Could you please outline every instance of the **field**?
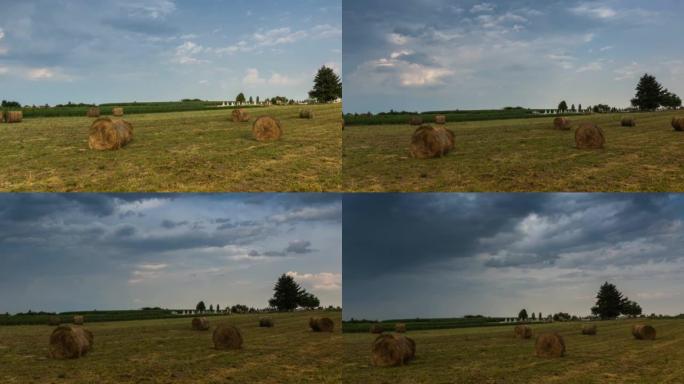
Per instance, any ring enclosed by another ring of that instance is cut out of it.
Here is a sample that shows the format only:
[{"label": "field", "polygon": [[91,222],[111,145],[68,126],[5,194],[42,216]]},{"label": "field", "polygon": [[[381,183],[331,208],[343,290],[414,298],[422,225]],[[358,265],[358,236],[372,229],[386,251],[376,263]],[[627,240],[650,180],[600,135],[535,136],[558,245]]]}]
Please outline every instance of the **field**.
[{"label": "field", "polygon": [[494,326],[508,326],[501,323],[504,319],[502,318],[476,317],[470,318],[451,318],[429,319],[404,319],[388,320],[380,322],[358,321],[347,321],[343,322],[343,333],[368,333],[370,328],[373,324],[381,326],[384,331],[394,331],[395,324],[402,323],[406,325],[408,330],[428,330],[471,327]]},{"label": "field", "polygon": [[535,335],[539,331],[558,331],[564,337],[566,345],[566,356],[558,359],[545,359],[534,357],[534,339],[522,340],[513,338],[513,326],[473,328],[408,332],[407,335],[416,341],[416,359],[404,367],[378,368],[370,366],[370,347],[375,335],[367,334],[345,334],[344,383],[382,383],[405,384],[432,383],[574,383],[578,384],[643,383],[681,383],[684,373],[684,320],[644,320],[656,328],[658,333],[655,341],[635,340],[630,333],[631,326],[638,320],[599,322],[597,336],[584,336],[579,333],[581,323],[550,323],[531,326]]},{"label": "field", "polygon": [[630,113],[637,121],[637,127],[619,127],[620,114],[599,114],[569,117],[575,124],[582,121],[593,121],[603,129],[606,137],[606,145],[604,150],[579,150],[575,148],[574,131],[557,131],[552,128],[552,118],[538,118],[446,123],[455,132],[455,150],[444,158],[423,160],[409,158],[409,146],[414,127],[406,125],[347,126],[343,136],[343,187],[345,191],[409,192],[432,191],[489,192],[551,191],[560,192],[568,191],[599,192],[603,191],[678,192],[684,191],[684,163],[680,160],[684,149],[684,132],[675,132],[670,125],[671,118],[684,112]]},{"label": "field", "polygon": [[68,192],[75,191],[102,192],[206,192],[339,191],[341,187],[341,105],[306,106],[316,113],[315,120],[298,119],[299,106],[283,106],[248,109],[252,116],[272,115],[280,120],[285,133],[280,141],[261,143],[252,138],[251,123],[233,123],[230,119],[230,109],[165,113],[136,114],[124,116],[134,127],[134,141],[120,151],[94,151],[87,148],[88,130],[92,119],[85,117],[26,118],[20,124],[0,124],[0,170],[0,191]]},{"label": "field", "polygon": [[[0,382],[7,384],[20,383],[299,383],[341,383],[342,337],[339,328],[340,312],[311,313],[313,312],[268,315],[275,321],[275,328],[258,328],[258,318],[263,315],[238,315],[208,318],[213,325],[222,322],[233,324],[241,330],[244,341],[241,351],[219,351],[212,349],[211,332],[193,331],[187,318],[85,324],[95,335],[94,350],[83,358],[74,360],[55,360],[47,358],[49,337],[53,327],[45,326],[0,326]],[[308,320],[311,315],[331,317],[336,323],[335,333],[313,333],[308,328]]]}]

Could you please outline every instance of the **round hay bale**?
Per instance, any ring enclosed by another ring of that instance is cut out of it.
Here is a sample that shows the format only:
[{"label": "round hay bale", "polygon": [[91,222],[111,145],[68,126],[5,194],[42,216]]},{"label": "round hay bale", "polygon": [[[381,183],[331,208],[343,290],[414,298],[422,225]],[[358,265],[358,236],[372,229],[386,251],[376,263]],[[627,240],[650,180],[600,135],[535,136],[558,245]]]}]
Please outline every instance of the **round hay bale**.
[{"label": "round hay bale", "polygon": [[98,107],[90,107],[86,115],[88,117],[94,118],[98,118],[100,115],[100,108]]},{"label": "round hay bale", "polygon": [[62,322],[62,321],[61,317],[57,316],[50,316],[48,319],[48,325],[51,326],[59,326]]},{"label": "round hay bale", "polygon": [[325,317],[323,318],[310,318],[309,323],[310,328],[315,332],[333,332],[334,328],[334,321],[329,318]]},{"label": "round hay bale", "polygon": [[514,331],[515,337],[524,339],[528,339],[532,337],[532,330],[529,326],[525,325],[517,325],[514,329]]},{"label": "round hay bale", "polygon": [[409,119],[409,125],[418,126],[422,125],[423,124],[423,120],[421,117],[417,116],[414,116]]},{"label": "round hay bale", "polygon": [[96,150],[113,150],[120,149],[131,141],[133,137],[133,128],[131,124],[123,120],[113,120],[110,118],[99,118],[91,124],[89,135],[89,148]]},{"label": "round hay bale", "polygon": [[583,325],[581,330],[581,334],[586,335],[596,335],[597,331],[597,326],[594,324],[586,324],[584,325]]},{"label": "round hay bale", "polygon": [[575,137],[576,147],[579,149],[603,149],[605,142],[605,137],[603,132],[600,127],[593,123],[585,122],[578,127],[575,132]]},{"label": "round hay bale", "polygon": [[621,120],[621,126],[624,127],[632,127],[636,126],[636,120],[632,118],[623,117]]},{"label": "round hay bale", "polygon": [[83,325],[85,321],[84,316],[79,315],[75,315],[73,318],[73,323],[76,325]]},{"label": "round hay bale", "polygon": [[671,123],[674,130],[679,131],[684,131],[684,118],[678,117],[673,117],[672,121]]},{"label": "round hay bale", "polygon": [[226,324],[221,324],[214,330],[213,337],[213,341],[215,349],[222,350],[229,350],[238,349],[242,348],[243,341],[242,336],[239,330],[234,326]]},{"label": "round hay bale", "polygon": [[344,118],[342,118],[341,123],[341,130],[344,130],[345,126],[345,122]]},{"label": "round hay bale", "polygon": [[407,327],[405,323],[399,323],[395,324],[395,331],[398,333],[404,333],[407,331]]},{"label": "round hay bale", "polygon": [[543,334],[537,337],[535,345],[536,357],[547,357],[551,358],[556,357],[563,357],[565,352],[565,344],[563,339],[561,335],[557,333],[546,333],[548,334]]},{"label": "round hay bale", "polygon": [[243,109],[233,109],[232,114],[232,121],[235,122],[248,122],[250,118],[249,113]]},{"label": "round hay bale", "polygon": [[276,140],[280,139],[283,133],[281,126],[279,121],[274,118],[267,116],[262,116],[257,119],[254,123],[252,129],[253,134],[256,140],[261,141],[265,141]]},{"label": "round hay bale", "polygon": [[0,111],[0,123],[3,123],[4,121],[4,111]]},{"label": "round hay bale", "polygon": [[261,318],[259,321],[259,327],[267,327],[269,328],[274,326],[274,323],[272,319],[268,318]]},{"label": "round hay bale", "polygon": [[377,337],[372,346],[372,354],[371,361],[373,366],[382,367],[405,365],[415,357],[415,342],[406,336],[393,334],[394,335],[381,335]]},{"label": "round hay bale", "polygon": [[435,123],[438,124],[445,124],[446,122],[446,116],[444,115],[439,115],[435,116]]},{"label": "round hay bale", "polygon": [[75,359],[85,355],[92,349],[94,342],[94,336],[91,332],[81,327],[73,326],[59,326],[51,334],[49,342],[49,354],[51,358],[58,359]]},{"label": "round hay bale", "polygon": [[121,107],[116,107],[112,108],[112,115],[115,116],[119,117],[124,115],[124,109]]},{"label": "round hay bale", "polygon": [[637,324],[632,327],[632,333],[635,338],[639,340],[655,340],[656,336],[656,332],[655,328],[649,325],[641,324]]},{"label": "round hay bale", "polygon": [[433,127],[429,125],[423,125],[417,129],[413,134],[411,140],[410,152],[412,157],[420,159],[441,157],[449,153],[454,147],[454,135],[452,131],[443,127]]},{"label": "round hay bale", "polygon": [[309,119],[313,119],[314,118],[314,114],[313,111],[309,110],[300,110],[299,114],[299,118]]},{"label": "round hay bale", "polygon": [[18,123],[22,122],[23,118],[23,112],[21,111],[7,111],[5,119],[7,123]]},{"label": "round hay bale", "polygon": [[191,322],[192,329],[202,331],[209,330],[210,325],[206,317],[194,317]]},{"label": "round hay bale", "polygon": [[375,323],[377,324],[372,324],[370,327],[370,333],[377,334],[381,334],[384,332],[384,328],[379,324]]},{"label": "round hay bale", "polygon": [[570,120],[564,117],[556,117],[553,122],[554,126],[555,129],[562,130],[570,130],[571,126],[571,124]]}]

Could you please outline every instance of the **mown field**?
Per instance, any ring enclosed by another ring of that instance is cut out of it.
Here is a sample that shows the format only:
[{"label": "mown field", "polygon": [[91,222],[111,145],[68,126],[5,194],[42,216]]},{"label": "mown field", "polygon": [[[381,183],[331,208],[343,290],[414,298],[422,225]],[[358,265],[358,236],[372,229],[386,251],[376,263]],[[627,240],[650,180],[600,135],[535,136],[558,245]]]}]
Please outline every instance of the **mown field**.
[{"label": "mown field", "polygon": [[[682,383],[684,379],[684,320],[645,320],[657,329],[656,341],[636,340],[631,335],[631,326],[639,320],[598,322],[598,334],[594,336],[580,335],[581,323],[554,323],[531,325],[534,335],[532,339],[522,340],[513,338],[513,327],[492,327],[408,332],[407,335],[416,341],[416,359],[404,367],[377,368],[370,365],[370,350],[374,335],[368,334],[345,334],[344,383],[390,383],[394,384],[483,383],[566,383],[570,384],[665,383]],[[540,331],[557,331],[564,337],[566,345],[566,356],[558,359],[537,358],[534,354],[534,337]]]},{"label": "mown field", "polygon": [[[343,343],[340,328],[340,312],[298,313],[269,315],[275,322],[274,328],[258,328],[259,315],[238,315],[209,318],[210,323],[226,322],[235,325],[241,330],[244,341],[241,351],[219,351],[212,348],[212,331],[192,331],[188,318],[85,324],[94,334],[94,350],[83,358],[72,360],[55,360],[47,358],[49,337],[53,327],[45,326],[0,326],[0,382],[5,384],[46,383],[263,383],[267,384],[294,383],[340,383]],[[308,318],[313,315],[331,317],[336,323],[335,333],[313,333],[308,328]]]},{"label": "mown field", "polygon": [[506,324],[502,324],[503,318],[477,317],[469,318],[450,318],[428,319],[406,319],[386,320],[381,322],[359,321],[347,321],[343,322],[343,329],[344,333],[367,333],[372,325],[379,325],[384,331],[394,331],[396,323],[401,323],[405,324],[408,330],[426,330],[473,327],[490,326],[507,326]]},{"label": "mown field", "polygon": [[551,117],[541,118],[447,123],[447,127],[455,132],[455,150],[444,158],[424,160],[409,158],[410,137],[415,128],[408,125],[348,126],[343,134],[343,187],[345,191],[407,191],[515,192],[528,191],[573,191],[596,192],[604,191],[679,192],[684,191],[684,163],[680,160],[684,149],[684,132],[675,132],[669,123],[674,115],[684,116],[684,112],[665,112],[628,114],[637,120],[637,127],[620,127],[621,114],[599,114],[571,117],[572,122],[593,121],[603,129],[606,137],[606,147],[602,150],[579,150],[575,148],[574,130],[566,131],[553,130]]},{"label": "mown field", "polygon": [[93,151],[88,148],[88,129],[93,119],[83,117],[26,118],[19,124],[0,124],[0,191],[37,191],[60,192],[80,191],[99,192],[208,192],[339,191],[341,187],[341,105],[306,106],[315,112],[315,120],[298,119],[299,106],[284,106],[249,109],[251,116],[272,115],[280,120],[284,131],[282,140],[265,143],[254,141],[251,131],[252,123],[233,123],[230,119],[231,109],[128,115],[123,118],[134,125],[134,140],[119,151]]}]

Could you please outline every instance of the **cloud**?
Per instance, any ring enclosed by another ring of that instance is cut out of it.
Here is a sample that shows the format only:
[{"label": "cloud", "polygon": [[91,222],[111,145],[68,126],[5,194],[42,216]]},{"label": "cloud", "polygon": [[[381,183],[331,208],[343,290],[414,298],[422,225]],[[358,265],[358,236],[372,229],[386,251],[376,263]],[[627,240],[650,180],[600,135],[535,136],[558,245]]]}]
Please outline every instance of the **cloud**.
[{"label": "cloud", "polygon": [[633,62],[626,66],[621,67],[614,70],[615,75],[614,79],[617,81],[626,80],[632,80],[637,78],[643,71],[641,66],[637,62]]},{"label": "cloud", "polygon": [[285,274],[292,277],[299,282],[303,282],[316,290],[340,290],[342,283],[342,275],[339,273],[322,272],[318,273],[300,273],[296,271],[289,271]]},{"label": "cloud", "polygon": [[283,213],[281,213],[271,216],[271,220],[276,223],[280,224],[302,222],[327,221],[339,221],[342,210],[341,203],[314,207],[311,206],[299,208]]},{"label": "cloud", "polygon": [[53,70],[46,68],[35,68],[37,69],[32,69],[28,71],[27,75],[30,80],[39,80],[50,79],[54,77],[55,77],[55,72]]},{"label": "cloud", "polygon": [[130,16],[157,19],[164,18],[174,12],[176,8],[174,1],[168,0],[136,0],[134,1],[126,1],[120,4],[128,11]]},{"label": "cloud", "polygon": [[475,4],[470,10],[471,13],[475,13],[490,12],[494,11],[496,7],[494,4],[484,2],[479,4]]},{"label": "cloud", "polygon": [[254,33],[252,37],[257,44],[261,46],[273,46],[285,44],[290,44],[298,41],[308,36],[307,32],[302,30],[298,31],[292,31],[288,26],[283,28],[280,28]]},{"label": "cloud", "polygon": [[591,72],[599,71],[603,70],[603,63],[600,61],[593,61],[595,62],[586,63],[588,64],[579,67],[579,68],[575,71],[579,73],[593,71]]},{"label": "cloud", "polygon": [[296,241],[291,241],[285,249],[286,254],[287,253],[304,254],[312,252],[311,245],[311,241],[299,240],[294,240]]},{"label": "cloud", "polygon": [[175,48],[175,56],[174,61],[180,64],[198,64],[207,63],[210,61],[197,58],[197,55],[202,54],[208,50],[202,46],[195,43],[191,41],[187,41],[180,45]]},{"label": "cloud", "polygon": [[618,17],[618,12],[612,8],[608,7],[609,6],[598,5],[594,3],[583,3],[574,7],[570,8],[570,11],[575,14],[600,19],[612,19]]}]

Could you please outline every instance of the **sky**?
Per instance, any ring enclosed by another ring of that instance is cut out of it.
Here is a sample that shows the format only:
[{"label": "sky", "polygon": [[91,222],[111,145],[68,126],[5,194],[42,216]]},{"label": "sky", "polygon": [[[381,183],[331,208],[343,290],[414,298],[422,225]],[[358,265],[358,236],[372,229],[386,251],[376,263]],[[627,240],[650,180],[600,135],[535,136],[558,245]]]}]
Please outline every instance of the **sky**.
[{"label": "sky", "polygon": [[319,297],[322,305],[341,305],[341,196],[336,194],[161,194],[0,194],[0,312],[101,310],[110,309],[130,309],[156,306],[179,309],[194,308],[197,302],[204,300],[207,306],[243,304],[260,308],[266,307],[276,279],[283,274],[290,274],[308,291]]},{"label": "sky", "polygon": [[0,0],[0,98],[15,100],[23,104],[65,103],[69,101],[91,103],[134,101],[160,101],[196,98],[215,100],[233,100],[239,92],[263,98],[279,95],[297,99],[307,99],[315,73],[321,66],[328,65],[340,73],[342,57],[341,28],[341,0],[170,0],[43,0],[21,1]]},{"label": "sky", "polygon": [[377,319],[458,317],[470,314],[515,317],[521,309],[546,315],[563,311],[576,315],[589,315],[599,288],[606,281],[613,283],[630,299],[639,303],[645,313],[684,314],[684,196],[675,194],[455,194],[348,194],[343,196],[343,285],[344,319]]},{"label": "sky", "polygon": [[345,100],[345,113],[377,112],[393,110],[419,111],[453,109],[482,109],[518,106],[533,108],[555,108],[561,100],[585,106],[601,103],[619,107],[629,106],[638,78],[646,72],[653,74],[667,88],[681,96],[684,92],[684,53],[681,48],[681,37],[684,32],[681,16],[684,12],[684,2],[673,0],[638,1],[634,0],[564,1],[510,0],[467,1],[445,0],[407,0],[393,3],[390,8],[384,0],[344,0],[343,25]]}]

